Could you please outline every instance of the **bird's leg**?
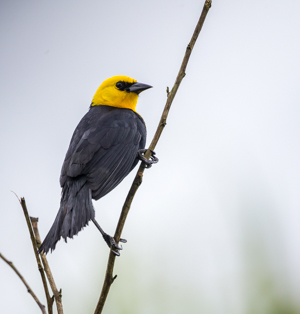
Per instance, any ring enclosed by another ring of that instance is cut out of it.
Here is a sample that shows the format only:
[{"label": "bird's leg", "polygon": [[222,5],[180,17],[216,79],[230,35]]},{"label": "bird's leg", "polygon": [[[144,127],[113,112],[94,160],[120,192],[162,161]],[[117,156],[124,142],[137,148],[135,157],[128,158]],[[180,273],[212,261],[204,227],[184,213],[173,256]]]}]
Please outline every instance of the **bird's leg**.
[{"label": "bird's leg", "polygon": [[153,164],[157,163],[160,160],[155,156],[155,152],[151,150],[151,155],[149,159],[146,159],[144,156],[145,152],[146,154],[147,149],[139,149],[137,153],[137,158],[141,160],[145,165],[145,168],[150,168],[152,165]]},{"label": "bird's leg", "polygon": [[[120,254],[121,253],[118,251],[123,249],[122,246],[119,247],[114,238],[104,232],[104,231],[95,219],[96,218],[92,218],[93,223],[94,223],[97,228],[101,233],[105,241],[109,247],[115,255],[120,256]],[[124,239],[120,239],[119,241],[125,243],[128,241]]]}]

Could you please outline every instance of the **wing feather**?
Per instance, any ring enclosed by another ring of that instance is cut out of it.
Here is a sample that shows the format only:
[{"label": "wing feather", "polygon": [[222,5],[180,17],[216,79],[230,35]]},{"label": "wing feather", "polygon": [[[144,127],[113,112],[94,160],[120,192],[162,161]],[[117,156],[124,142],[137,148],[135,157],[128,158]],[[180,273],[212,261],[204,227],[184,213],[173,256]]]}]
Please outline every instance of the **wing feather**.
[{"label": "wing feather", "polygon": [[77,127],[73,135],[62,169],[60,182],[63,187],[67,177],[77,178],[75,177],[85,175],[87,179],[87,184],[91,187],[93,199],[98,199],[106,194],[119,184],[137,163],[136,155],[138,150],[145,147],[146,129],[143,121],[137,114],[130,110],[124,109],[120,109],[104,106],[91,107],[89,112],[85,115]]}]

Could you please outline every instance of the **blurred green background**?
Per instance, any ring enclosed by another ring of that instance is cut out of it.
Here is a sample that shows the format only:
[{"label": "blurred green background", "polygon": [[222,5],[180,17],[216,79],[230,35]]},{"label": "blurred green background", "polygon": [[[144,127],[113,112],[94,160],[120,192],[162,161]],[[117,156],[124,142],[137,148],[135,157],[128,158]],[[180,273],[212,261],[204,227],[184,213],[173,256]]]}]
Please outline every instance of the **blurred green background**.
[{"label": "blurred green background", "polygon": [[[144,173],[144,181],[133,202],[123,233],[128,242],[116,262],[115,271],[118,277],[111,288],[104,313],[124,314],[181,313],[232,314],[300,314],[300,214],[300,169],[299,124],[300,40],[299,1],[214,1],[188,65],[187,72],[171,109],[167,126],[156,149],[160,162]],[[155,87],[140,96],[137,110],[145,119],[148,130],[148,145],[156,129],[166,98],[166,86],[172,87],[186,48],[201,12],[204,1],[189,0],[143,1],[12,1],[0,1],[0,35],[1,41],[0,62],[1,82],[0,86],[1,168],[0,195],[0,252],[17,267],[44,304],[44,295],[21,208],[11,190],[25,197],[31,215],[40,219],[39,226],[42,238],[48,232],[59,207],[60,195],[59,178],[61,166],[73,131],[86,111],[96,90],[103,80],[114,75],[126,75]],[[66,244],[61,241],[48,257],[58,287],[62,289],[65,313],[93,313],[101,290],[109,251],[95,227],[91,225]],[[20,281],[7,265],[0,261],[0,313],[41,313]],[[134,171],[114,191],[94,204],[97,219],[106,232],[113,233],[124,201],[134,176]]]}]

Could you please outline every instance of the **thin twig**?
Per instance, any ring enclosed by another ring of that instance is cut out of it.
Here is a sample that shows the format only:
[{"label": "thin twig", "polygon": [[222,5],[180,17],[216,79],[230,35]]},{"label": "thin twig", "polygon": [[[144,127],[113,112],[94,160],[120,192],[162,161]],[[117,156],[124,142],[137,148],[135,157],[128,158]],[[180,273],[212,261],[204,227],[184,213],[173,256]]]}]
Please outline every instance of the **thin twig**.
[{"label": "thin twig", "polygon": [[28,284],[24,278],[13,264],[10,260],[9,262],[0,252],[0,258],[2,258],[15,272],[24,284],[25,285],[28,292],[33,298],[36,302],[40,308],[43,314],[46,314],[45,306],[39,301],[37,297]]},{"label": "thin twig", "polygon": [[[158,126],[155,134],[147,152],[144,157],[149,158],[151,154],[150,150],[154,150],[164,128],[166,124],[167,118],[170,108],[181,82],[185,75],[187,64],[196,41],[201,30],[207,14],[212,4],[212,0],[206,0],[202,12],[191,39],[188,45],[179,71],[173,87],[170,92],[167,88],[167,100]],[[139,168],[123,206],[114,237],[117,243],[119,242],[128,212],[135,194],[142,181],[143,173],[145,168],[143,162]],[[110,287],[117,276],[113,276],[113,271],[115,259],[116,256],[110,251],[104,282],[97,306],[95,310],[95,314],[101,314],[110,288]]]},{"label": "thin twig", "polygon": [[[52,291],[53,293],[57,309],[58,314],[63,314],[62,299],[61,289],[59,292],[58,290],[55,283],[52,273],[50,269],[48,261],[45,254],[43,253],[40,254],[46,275]],[[38,218],[30,217],[30,218],[35,236],[36,241],[38,249],[40,247],[41,243],[38,227]]]},{"label": "thin twig", "polygon": [[42,280],[47,302],[48,313],[51,314],[53,313],[52,307],[53,303],[53,301],[49,293],[47,282],[45,275],[39,255],[37,245],[32,226],[29,216],[26,204],[24,197],[22,197],[20,201],[24,214],[27,224],[28,229],[29,231],[32,244],[36,259],[36,260],[38,267]]}]

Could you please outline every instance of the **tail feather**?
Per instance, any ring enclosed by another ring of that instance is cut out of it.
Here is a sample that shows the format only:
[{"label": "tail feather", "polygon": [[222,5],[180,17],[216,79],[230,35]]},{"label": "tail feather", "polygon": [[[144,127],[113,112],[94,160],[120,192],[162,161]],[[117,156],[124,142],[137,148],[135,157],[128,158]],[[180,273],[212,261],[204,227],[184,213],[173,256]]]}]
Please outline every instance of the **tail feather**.
[{"label": "tail feather", "polygon": [[95,216],[95,212],[92,203],[92,197],[90,189],[86,183],[86,177],[82,177],[80,178],[68,180],[64,185],[62,192],[61,204],[57,215],[51,228],[39,249],[39,252],[47,253],[51,249],[52,252],[55,248],[57,243],[62,236],[67,243],[67,237],[72,238]]}]

